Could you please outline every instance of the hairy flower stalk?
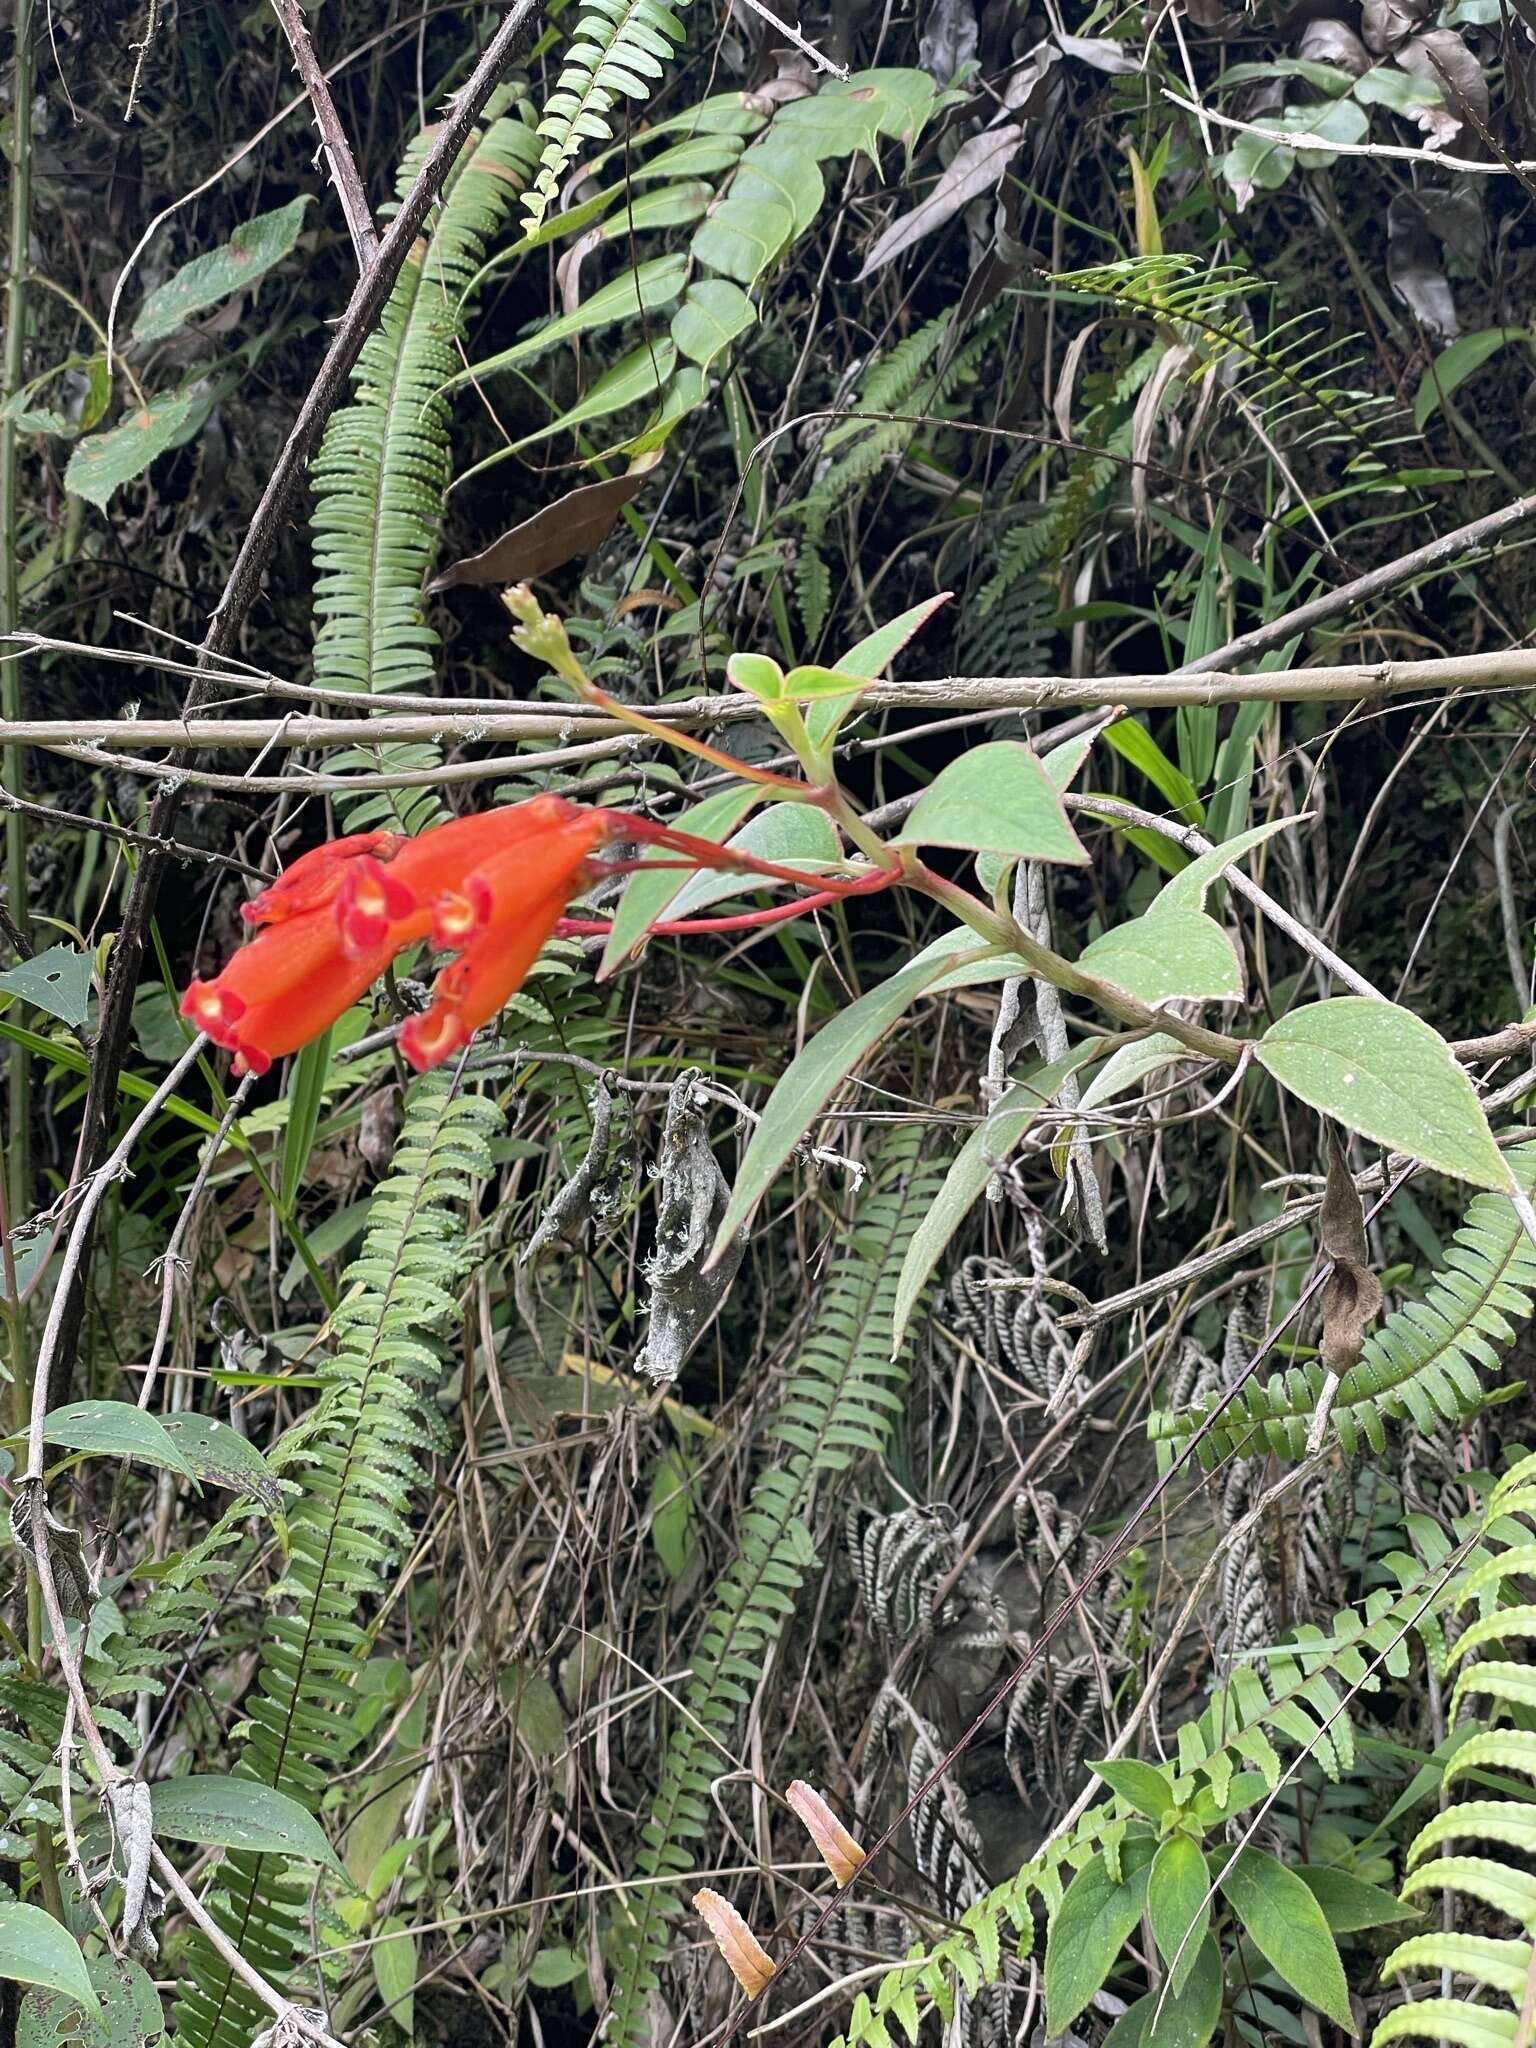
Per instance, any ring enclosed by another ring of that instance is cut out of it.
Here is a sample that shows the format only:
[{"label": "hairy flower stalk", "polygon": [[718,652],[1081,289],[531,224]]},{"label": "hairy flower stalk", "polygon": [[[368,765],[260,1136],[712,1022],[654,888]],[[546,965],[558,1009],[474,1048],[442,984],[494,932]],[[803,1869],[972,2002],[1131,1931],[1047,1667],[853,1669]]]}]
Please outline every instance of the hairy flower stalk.
[{"label": "hairy flower stalk", "polygon": [[404,948],[424,941],[455,956],[438,975],[428,1010],[407,1020],[400,1037],[402,1053],[418,1071],[431,1068],[464,1047],[521,986],[544,944],[558,930],[607,929],[564,917],[569,903],[593,877],[608,870],[594,857],[610,842],[647,843],[681,856],[679,864],[790,882],[811,893],[799,901],[739,917],[658,924],[657,930],[738,930],[890,885],[895,867],[837,880],[768,862],[634,815],[548,796],[445,822],[415,837],[377,831],[332,840],[304,855],[242,912],[256,933],[211,981],[194,980],[184,996],[181,1013],[234,1055],[236,1073],[266,1073],[272,1061],[318,1038],[364,993]]}]

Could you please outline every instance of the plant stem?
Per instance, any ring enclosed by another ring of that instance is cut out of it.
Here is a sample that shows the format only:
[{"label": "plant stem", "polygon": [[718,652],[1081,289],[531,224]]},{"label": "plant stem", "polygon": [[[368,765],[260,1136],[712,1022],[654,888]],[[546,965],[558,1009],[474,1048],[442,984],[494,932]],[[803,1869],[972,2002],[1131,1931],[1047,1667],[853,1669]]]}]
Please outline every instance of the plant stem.
[{"label": "plant stem", "polygon": [[[31,176],[31,116],[34,81],[33,32],[36,0],[16,0],[10,167],[11,177],[3,363],[0,402],[8,400],[25,382],[26,305],[25,286],[30,240]],[[17,432],[14,422],[0,416],[0,637],[13,632],[20,622],[19,565],[17,554]],[[6,1161],[10,1215],[20,1219],[30,1207],[30,1061],[17,1047],[8,1061],[8,1139]],[[29,935],[26,889],[26,820],[21,810],[10,808],[4,817],[4,870],[8,908],[15,927],[25,940]],[[20,718],[20,663],[12,658],[0,665],[0,714],[9,722]],[[6,745],[3,755],[4,784],[12,796],[23,796],[23,752],[19,746]]]}]

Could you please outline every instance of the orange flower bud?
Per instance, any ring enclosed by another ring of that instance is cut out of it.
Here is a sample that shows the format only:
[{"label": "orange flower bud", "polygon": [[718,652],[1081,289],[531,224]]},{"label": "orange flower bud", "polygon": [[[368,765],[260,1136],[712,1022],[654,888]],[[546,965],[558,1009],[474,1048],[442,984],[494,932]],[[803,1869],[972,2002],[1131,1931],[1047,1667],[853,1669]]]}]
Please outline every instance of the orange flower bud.
[{"label": "orange flower bud", "polygon": [[749,2000],[761,1994],[775,1973],[775,1964],[757,1941],[750,1928],[733,1905],[712,1890],[702,1889],[694,1895],[692,1903],[707,1925],[716,1945]]},{"label": "orange flower bud", "polygon": [[804,1781],[794,1781],[787,1790],[787,1802],[808,1830],[818,1851],[840,1888],[848,1884],[866,1859],[866,1853],[838,1819],[822,1795]]}]

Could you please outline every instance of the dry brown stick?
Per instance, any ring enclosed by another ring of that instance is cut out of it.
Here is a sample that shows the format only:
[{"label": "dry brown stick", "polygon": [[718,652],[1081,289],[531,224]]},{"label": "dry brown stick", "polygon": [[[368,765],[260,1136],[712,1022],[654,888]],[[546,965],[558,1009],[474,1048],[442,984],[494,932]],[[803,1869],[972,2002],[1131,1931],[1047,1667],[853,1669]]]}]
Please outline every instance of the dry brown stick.
[{"label": "dry brown stick", "polygon": [[295,66],[309,98],[360,271],[366,273],[378,256],[378,239],[355,158],[315,52],[297,0],[272,0],[273,7],[293,55]]}]

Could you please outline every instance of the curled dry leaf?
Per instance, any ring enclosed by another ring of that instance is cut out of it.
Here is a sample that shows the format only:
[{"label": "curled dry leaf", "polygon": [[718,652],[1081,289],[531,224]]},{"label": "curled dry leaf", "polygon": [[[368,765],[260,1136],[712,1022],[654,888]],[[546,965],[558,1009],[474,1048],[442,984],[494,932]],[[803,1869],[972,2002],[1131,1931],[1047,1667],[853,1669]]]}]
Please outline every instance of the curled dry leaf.
[{"label": "curled dry leaf", "polygon": [[1296,55],[1304,61],[1326,63],[1356,78],[1370,69],[1374,60],[1358,34],[1346,22],[1330,17],[1318,17],[1307,24],[1298,42]]},{"label": "curled dry leaf", "polygon": [[428,586],[434,591],[457,585],[511,584],[546,575],[577,556],[591,553],[609,536],[624,507],[639,491],[662,454],[659,448],[637,457],[625,473],[574,489],[507,532],[480,553],[453,563]]},{"label": "curled dry leaf", "polygon": [[1333,1261],[1333,1269],[1323,1287],[1321,1297],[1322,1332],[1320,1354],[1325,1368],[1339,1377],[1359,1362],[1366,1328],[1379,1312],[1383,1298],[1380,1282],[1368,1266],[1369,1253],[1362,1204],[1337,1134],[1331,1131],[1329,1169],[1320,1218],[1320,1235],[1323,1252]]},{"label": "curled dry leaf", "polygon": [[1489,118],[1491,96],[1481,64],[1460,35],[1451,29],[1431,29],[1415,36],[1397,51],[1397,62],[1405,70],[1439,87],[1444,104],[1415,110],[1411,117],[1425,134],[1430,147],[1445,147],[1470,126],[1472,140],[1480,140]]},{"label": "curled dry leaf", "polygon": [[1379,56],[1396,50],[1418,31],[1431,14],[1430,0],[1364,0],[1361,22],[1361,33],[1366,47]]},{"label": "curled dry leaf", "polygon": [[918,46],[920,67],[941,86],[947,86],[961,68],[977,55],[979,28],[974,0],[935,0],[927,11]]},{"label": "curled dry leaf", "polygon": [[849,1884],[866,1859],[866,1852],[842,1824],[823,1796],[806,1782],[797,1780],[789,1785],[786,1801],[805,1826],[822,1858],[840,1888]]},{"label": "curled dry leaf", "polygon": [[693,1896],[692,1903],[707,1925],[719,1951],[749,1999],[756,1999],[774,1976],[775,1966],[735,1907],[714,1891],[704,1888]]}]

